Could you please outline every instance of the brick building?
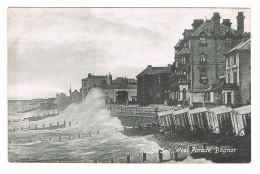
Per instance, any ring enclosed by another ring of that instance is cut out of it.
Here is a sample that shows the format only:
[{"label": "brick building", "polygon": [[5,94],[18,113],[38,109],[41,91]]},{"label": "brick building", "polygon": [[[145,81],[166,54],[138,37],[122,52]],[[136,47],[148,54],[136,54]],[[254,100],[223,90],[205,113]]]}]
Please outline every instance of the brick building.
[{"label": "brick building", "polygon": [[152,104],[157,104],[164,103],[165,100],[169,98],[169,77],[171,73],[172,69],[172,65],[168,65],[167,67],[153,67],[150,65],[148,65],[147,68],[137,75],[137,99],[141,105]]},{"label": "brick building", "polygon": [[82,94],[82,99],[84,99],[89,91],[92,87],[103,87],[111,84],[112,80],[112,75],[101,76],[91,75],[91,73],[89,73],[87,78],[82,79],[82,86],[81,90]]},{"label": "brick building", "polygon": [[226,83],[223,88],[222,95],[223,93],[223,101],[225,104],[238,106],[248,104],[251,102],[251,39],[248,40],[243,42],[238,45],[225,54],[226,60]]},{"label": "brick building", "polygon": [[169,98],[175,98],[179,101],[185,101],[191,105],[197,103],[201,104],[205,102],[205,90],[212,84],[218,84],[219,77],[225,75],[225,58],[224,54],[237,45],[242,42],[243,39],[248,39],[251,35],[248,33],[244,33],[244,20],[245,18],[242,12],[239,12],[237,18],[237,30],[231,28],[231,23],[230,19],[223,19],[223,23],[220,23],[220,17],[219,13],[215,12],[211,20],[195,19],[192,25],[193,28],[188,30],[185,29],[183,35],[183,39],[179,40],[175,47],[175,60],[173,69],[174,73],[170,75],[170,91]]}]

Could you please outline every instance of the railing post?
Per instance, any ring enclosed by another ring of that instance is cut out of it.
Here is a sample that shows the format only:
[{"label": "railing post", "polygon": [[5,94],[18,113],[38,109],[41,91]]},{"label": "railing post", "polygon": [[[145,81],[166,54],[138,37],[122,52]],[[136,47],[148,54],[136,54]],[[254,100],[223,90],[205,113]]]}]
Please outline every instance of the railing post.
[{"label": "railing post", "polygon": [[162,150],[159,150],[159,162],[162,162],[163,160],[163,154]]},{"label": "railing post", "polygon": [[143,152],[143,162],[147,161],[146,160],[146,154],[147,153]]},{"label": "railing post", "polygon": [[127,163],[130,163],[130,155],[127,155]]}]

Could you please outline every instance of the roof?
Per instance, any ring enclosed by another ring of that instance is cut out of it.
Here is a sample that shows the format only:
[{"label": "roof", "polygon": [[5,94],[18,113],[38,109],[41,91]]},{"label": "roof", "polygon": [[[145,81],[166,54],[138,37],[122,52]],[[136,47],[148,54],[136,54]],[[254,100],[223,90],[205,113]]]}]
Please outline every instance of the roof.
[{"label": "roof", "polygon": [[184,47],[178,54],[178,55],[189,54],[190,52],[188,48]]},{"label": "roof", "polygon": [[221,106],[220,107],[216,107],[216,108],[209,109],[210,112],[214,112],[216,114],[220,114],[230,112],[232,111],[232,108],[231,107]]},{"label": "roof", "polygon": [[222,91],[224,86],[225,86],[225,82],[222,82],[218,84],[214,84],[210,85],[210,87],[205,91],[213,91],[211,92],[215,91],[214,92],[218,91]]},{"label": "roof", "polygon": [[173,115],[176,115],[188,112],[189,110],[189,108],[183,108],[185,109],[178,110],[173,113]]},{"label": "roof", "polygon": [[162,116],[173,114],[174,110],[166,110],[168,111],[158,112],[158,115],[159,117]]},{"label": "roof", "polygon": [[109,86],[105,86],[101,88],[105,89],[137,89],[137,85],[111,85]]},{"label": "roof", "polygon": [[175,48],[182,46],[183,39],[180,39],[174,47]]},{"label": "roof", "polygon": [[[204,32],[207,36],[211,36],[214,35],[214,24],[213,20],[208,20],[205,22],[196,29],[191,35],[192,36],[200,36],[201,32]],[[219,32],[218,36],[225,36],[227,32],[228,33],[232,33],[234,35],[239,35],[239,33],[237,31],[222,24],[220,24],[220,34]]]},{"label": "roof", "polygon": [[245,106],[237,108],[234,109],[234,112],[236,112],[242,115],[246,114],[251,113],[251,105],[246,105],[248,106]]},{"label": "roof", "polygon": [[195,31],[193,29],[185,29],[183,35],[189,36]]},{"label": "roof", "polygon": [[192,114],[204,112],[208,112],[208,109],[204,107],[199,107],[201,108],[196,108],[188,111],[190,115],[191,114]]},{"label": "roof", "polygon": [[81,93],[79,92],[75,89],[72,93]]},{"label": "roof", "polygon": [[154,67],[150,66],[148,67],[142,71],[142,72],[137,75],[138,76],[146,74],[151,75],[165,73],[171,73],[171,71],[169,67]]},{"label": "roof", "polygon": [[248,41],[242,42],[235,47],[231,49],[231,50],[226,53],[229,54],[236,51],[246,50],[250,50],[251,48],[251,37],[250,39],[246,40]]}]

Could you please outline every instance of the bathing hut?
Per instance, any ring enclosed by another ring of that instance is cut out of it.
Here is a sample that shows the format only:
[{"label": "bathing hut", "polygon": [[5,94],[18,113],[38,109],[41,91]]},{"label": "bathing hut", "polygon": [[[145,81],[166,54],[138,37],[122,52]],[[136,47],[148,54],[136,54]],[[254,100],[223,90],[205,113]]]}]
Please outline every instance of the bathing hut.
[{"label": "bathing hut", "polygon": [[233,127],[231,119],[231,116],[232,108],[224,106],[220,106],[215,108],[209,109],[208,116],[208,123],[209,127],[212,131],[214,133],[226,133],[229,131],[231,131],[232,133]]},{"label": "bathing hut", "polygon": [[177,131],[181,131],[189,128],[188,114],[189,108],[185,108],[185,109],[178,110],[173,112],[173,120],[175,128]]},{"label": "bathing hut", "polygon": [[196,108],[188,111],[188,117],[191,131],[199,130],[203,129],[202,130],[208,129],[208,120],[207,122],[208,109],[204,107],[199,107],[201,108]]},{"label": "bathing hut", "polygon": [[251,105],[247,105],[239,108],[234,109],[232,113],[232,123],[235,130],[236,135],[239,136],[244,136],[248,134],[251,130]]},{"label": "bathing hut", "polygon": [[159,124],[162,128],[165,132],[165,129],[168,129],[173,126],[173,120],[172,115],[174,111],[172,110],[167,110],[169,111],[158,112],[158,118]]}]

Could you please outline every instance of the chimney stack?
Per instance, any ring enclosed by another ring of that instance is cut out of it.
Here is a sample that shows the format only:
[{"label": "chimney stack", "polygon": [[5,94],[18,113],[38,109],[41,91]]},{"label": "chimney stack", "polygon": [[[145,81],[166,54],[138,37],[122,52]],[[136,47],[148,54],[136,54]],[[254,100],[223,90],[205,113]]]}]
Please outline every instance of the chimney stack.
[{"label": "chimney stack", "polygon": [[221,18],[218,12],[214,12],[213,17],[211,19],[213,20],[214,24],[214,32],[215,34],[219,34],[220,30],[220,18]]},{"label": "chimney stack", "polygon": [[222,24],[226,26],[230,29],[232,24],[230,21],[230,19],[223,19],[223,20]]},{"label": "chimney stack", "polygon": [[238,12],[238,16],[236,17],[237,19],[237,31],[240,33],[244,33],[244,23],[245,15],[244,17],[243,12]]},{"label": "chimney stack", "polygon": [[152,65],[147,65],[147,67],[152,67]]},{"label": "chimney stack", "polygon": [[88,77],[90,78],[91,77],[91,73],[88,73]]},{"label": "chimney stack", "polygon": [[193,30],[196,30],[200,25],[204,23],[204,20],[202,19],[195,19],[193,23],[192,24]]}]

